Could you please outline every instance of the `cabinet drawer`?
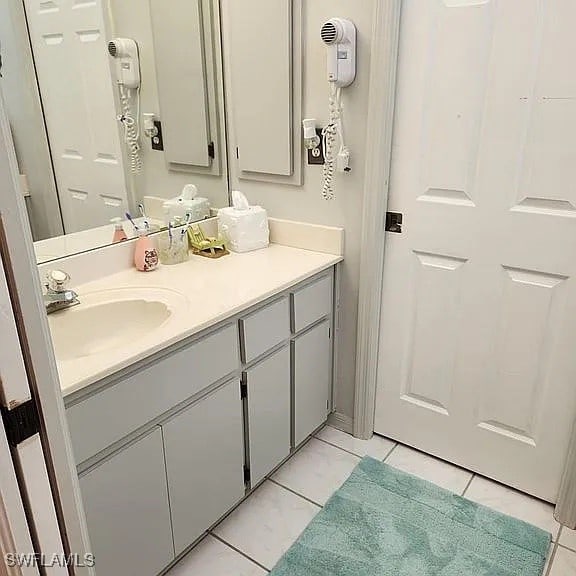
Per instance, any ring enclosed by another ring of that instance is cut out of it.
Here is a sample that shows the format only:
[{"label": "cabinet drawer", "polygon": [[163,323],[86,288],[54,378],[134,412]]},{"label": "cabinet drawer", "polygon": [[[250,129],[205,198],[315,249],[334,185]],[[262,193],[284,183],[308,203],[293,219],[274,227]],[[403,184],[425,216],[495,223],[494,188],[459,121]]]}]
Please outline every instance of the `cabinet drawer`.
[{"label": "cabinet drawer", "polygon": [[289,299],[285,297],[240,320],[240,326],[242,341],[242,360],[246,363],[250,362],[283,341],[290,337],[290,322]]},{"label": "cabinet drawer", "polygon": [[114,385],[68,408],[66,412],[76,460],[79,464],[212,384],[239,368],[237,327],[234,323],[194,343],[125,378]]},{"label": "cabinet drawer", "polygon": [[291,294],[292,306],[292,331],[299,332],[316,321],[332,313],[333,304],[332,291],[333,282],[332,275],[328,275],[296,291]]}]

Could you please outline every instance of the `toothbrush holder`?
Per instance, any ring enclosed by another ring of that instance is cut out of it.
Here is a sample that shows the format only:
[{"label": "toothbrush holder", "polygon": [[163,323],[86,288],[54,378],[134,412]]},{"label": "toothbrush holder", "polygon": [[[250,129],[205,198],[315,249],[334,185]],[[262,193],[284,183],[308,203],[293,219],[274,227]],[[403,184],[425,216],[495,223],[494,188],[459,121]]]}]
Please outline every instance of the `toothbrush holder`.
[{"label": "toothbrush holder", "polygon": [[158,247],[160,262],[165,265],[173,265],[182,263],[189,260],[189,256],[188,237],[184,228],[175,228],[168,232],[164,232],[158,235]]}]

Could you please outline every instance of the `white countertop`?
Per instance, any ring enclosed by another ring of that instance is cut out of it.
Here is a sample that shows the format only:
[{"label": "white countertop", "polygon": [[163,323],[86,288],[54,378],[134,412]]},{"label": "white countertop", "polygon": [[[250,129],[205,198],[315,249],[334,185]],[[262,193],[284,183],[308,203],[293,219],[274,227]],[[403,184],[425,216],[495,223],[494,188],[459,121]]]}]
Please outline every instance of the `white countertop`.
[{"label": "white countertop", "polygon": [[[329,268],[343,259],[339,256],[284,246],[272,243],[269,248],[245,254],[231,254],[220,259],[214,260],[192,255],[189,262],[173,266],[162,266],[152,273],[144,273],[131,269],[79,286],[73,286],[82,303],[82,295],[111,289],[144,288],[158,288],[176,291],[183,296],[170,320],[138,341],[106,353],[58,363],[62,391],[65,396],[81,389],[225,320]],[[58,314],[74,313],[74,308]]]}]

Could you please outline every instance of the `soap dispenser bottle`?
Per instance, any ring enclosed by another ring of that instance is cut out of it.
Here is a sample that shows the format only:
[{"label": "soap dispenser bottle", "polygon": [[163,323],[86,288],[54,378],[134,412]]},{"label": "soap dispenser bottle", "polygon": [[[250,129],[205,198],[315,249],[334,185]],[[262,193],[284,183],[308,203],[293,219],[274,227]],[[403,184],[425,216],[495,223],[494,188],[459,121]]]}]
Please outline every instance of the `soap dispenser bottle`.
[{"label": "soap dispenser bottle", "polygon": [[147,230],[138,230],[137,232],[138,238],[136,242],[134,254],[134,263],[137,270],[147,272],[155,270],[159,264],[159,258],[157,250],[152,240],[148,235]]},{"label": "soap dispenser bottle", "polygon": [[111,219],[111,221],[114,225],[113,243],[117,243],[125,241],[128,239],[125,231],[123,227],[122,219],[119,217]]}]

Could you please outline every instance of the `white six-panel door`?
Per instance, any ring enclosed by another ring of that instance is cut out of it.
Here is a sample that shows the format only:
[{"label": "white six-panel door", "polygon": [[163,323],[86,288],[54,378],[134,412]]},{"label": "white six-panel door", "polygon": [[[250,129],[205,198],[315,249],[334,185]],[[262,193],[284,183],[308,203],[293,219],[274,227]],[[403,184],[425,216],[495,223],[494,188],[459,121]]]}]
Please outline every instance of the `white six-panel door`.
[{"label": "white six-panel door", "polygon": [[576,52],[576,3],[572,0],[405,0],[403,6],[389,210],[404,213],[403,234],[387,233],[375,432],[391,437],[552,502],[556,498],[576,406],[576,74],[571,63]]},{"label": "white six-panel door", "polygon": [[66,233],[71,233],[106,224],[114,217],[123,216],[128,208],[128,200],[120,137],[118,132],[112,80],[110,69],[102,0],[24,0],[34,56]]}]

